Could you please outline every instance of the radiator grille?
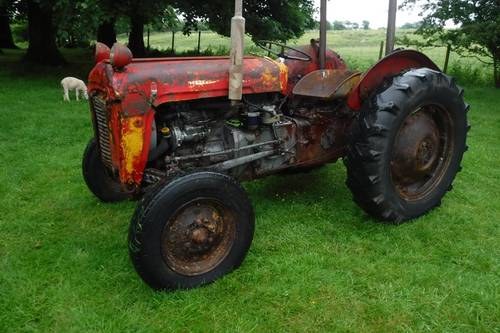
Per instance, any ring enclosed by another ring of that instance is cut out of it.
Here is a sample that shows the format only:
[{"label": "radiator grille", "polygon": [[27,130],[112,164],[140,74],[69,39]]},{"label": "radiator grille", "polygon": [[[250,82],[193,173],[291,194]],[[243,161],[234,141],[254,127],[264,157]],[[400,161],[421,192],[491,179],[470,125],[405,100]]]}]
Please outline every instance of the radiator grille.
[{"label": "radiator grille", "polygon": [[108,120],[106,104],[105,100],[100,96],[92,96],[92,102],[93,110],[95,114],[96,126],[97,131],[96,136],[98,140],[102,160],[105,166],[111,169],[112,167],[111,147],[110,140],[110,133],[108,124]]}]

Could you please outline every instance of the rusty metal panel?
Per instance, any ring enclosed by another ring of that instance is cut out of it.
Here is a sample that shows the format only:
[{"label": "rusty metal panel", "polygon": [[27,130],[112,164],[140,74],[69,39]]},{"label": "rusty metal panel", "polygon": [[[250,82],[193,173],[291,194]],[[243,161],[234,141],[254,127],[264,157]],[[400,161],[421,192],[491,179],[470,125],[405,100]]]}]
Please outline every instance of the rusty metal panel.
[{"label": "rusty metal panel", "polygon": [[438,71],[440,71],[437,65],[425,55],[420,52],[412,50],[402,50],[394,52],[382,59],[364,74],[356,87],[351,92],[347,101],[348,106],[353,110],[359,110],[361,107],[362,101],[367,98],[370,94],[386,80],[391,78],[408,69],[415,68],[421,68],[426,67]]},{"label": "rusty metal panel", "polygon": [[[124,92],[134,90],[141,91],[150,99],[151,83],[155,82],[157,89],[157,96],[153,104],[157,105],[169,102],[174,102],[206,98],[227,96],[229,92],[229,78],[228,74],[230,65],[229,57],[211,57],[209,58],[177,58],[153,62],[135,61],[126,67],[126,72],[123,73],[123,80],[120,90]],[[243,69],[243,94],[250,94],[270,92],[281,92],[283,84],[281,80],[281,69],[279,64],[270,59],[253,57],[247,57],[244,62]]]},{"label": "rusty metal panel", "polygon": [[343,70],[319,70],[310,73],[301,79],[296,85],[293,90],[293,94],[303,96],[315,97],[325,99],[341,98],[346,96],[350,91],[359,81],[360,73],[341,69]]},{"label": "rusty metal panel", "polygon": [[[297,49],[309,55],[312,59],[312,61],[308,62],[292,60],[285,60],[285,64],[288,69],[288,87],[285,91],[286,95],[292,93],[294,86],[305,76],[310,73],[320,69],[319,58],[319,45],[313,40],[310,45],[297,47]],[[347,66],[337,53],[331,50],[326,50],[326,70],[345,70]],[[292,51],[289,53],[292,55],[300,56],[300,54]]]}]

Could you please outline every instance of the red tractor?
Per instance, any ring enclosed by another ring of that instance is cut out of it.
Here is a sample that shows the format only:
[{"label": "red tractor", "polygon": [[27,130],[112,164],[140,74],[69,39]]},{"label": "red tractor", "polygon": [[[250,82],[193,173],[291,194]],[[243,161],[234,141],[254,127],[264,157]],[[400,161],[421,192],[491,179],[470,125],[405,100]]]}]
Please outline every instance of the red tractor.
[{"label": "red tractor", "polygon": [[[350,71],[337,53],[326,49],[326,32],[324,23],[318,40],[297,48],[266,41],[257,44],[277,56],[276,61],[268,57],[243,56],[244,22],[241,5],[237,0],[236,14],[232,24],[232,48],[230,57],[214,57],[135,59],[125,46],[116,43],[111,50],[100,43],[96,51],[96,64],[89,76],[89,96],[95,136],[88,144],[83,157],[83,176],[90,190],[102,201],[111,202],[141,197],[131,222],[129,234],[129,250],[132,261],[141,278],[151,287],[157,289],[192,288],[211,282],[238,267],[242,262],[251,244],[254,230],[254,213],[249,199],[239,182],[287,171],[301,171],[343,159],[347,170],[347,183],[356,203],[370,215],[382,221],[400,223],[421,216],[440,204],[445,193],[450,190],[466,147],[468,105],[463,101],[463,91],[424,54],[409,50],[399,50],[385,57],[365,73]],[[323,23],[326,10],[324,5],[322,11]]]}]

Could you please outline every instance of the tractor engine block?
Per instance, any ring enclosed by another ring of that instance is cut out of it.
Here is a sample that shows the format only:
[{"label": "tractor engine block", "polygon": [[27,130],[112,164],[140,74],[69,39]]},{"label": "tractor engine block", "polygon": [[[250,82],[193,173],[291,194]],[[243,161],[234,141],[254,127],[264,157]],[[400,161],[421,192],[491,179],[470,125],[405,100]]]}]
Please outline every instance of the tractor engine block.
[{"label": "tractor engine block", "polygon": [[[352,119],[329,107],[305,106],[291,108],[286,112],[281,112],[273,102],[257,104],[247,104],[236,113],[229,111],[225,113],[205,105],[202,110],[185,104],[179,105],[173,110],[160,110],[155,120],[156,127],[151,142],[155,143],[150,152],[150,165],[157,170],[165,170],[167,176],[198,169],[205,169],[227,173],[240,180],[251,179],[264,176],[280,170],[292,168],[310,168],[336,159],[342,155],[345,142],[344,134]],[[225,105],[225,110],[231,110],[230,105]],[[150,171],[146,170],[146,181]]]}]

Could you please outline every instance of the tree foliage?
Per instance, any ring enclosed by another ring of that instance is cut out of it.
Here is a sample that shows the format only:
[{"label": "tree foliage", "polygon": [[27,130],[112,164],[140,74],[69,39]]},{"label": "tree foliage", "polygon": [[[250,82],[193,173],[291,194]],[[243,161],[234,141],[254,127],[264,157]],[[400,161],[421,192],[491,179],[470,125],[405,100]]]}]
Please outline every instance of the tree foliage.
[{"label": "tree foliage", "polygon": [[[315,9],[313,0],[291,0],[287,1],[275,0],[268,0],[264,1],[256,0],[246,0],[244,4],[244,14],[246,21],[246,31],[251,35],[254,40],[265,39],[280,41],[286,41],[293,38],[298,38],[304,33],[306,29],[314,27],[314,22],[313,18]],[[199,20],[205,20],[211,29],[222,35],[229,36],[230,32],[230,21],[234,13],[234,0],[216,0],[201,2],[197,0],[173,0],[173,6],[179,9],[184,15],[186,22],[184,31],[188,32],[191,30],[196,29],[196,25]]]},{"label": "tree foliage", "polygon": [[[58,50],[58,46],[70,47],[75,46],[88,46],[89,42],[96,39],[110,45],[116,40],[117,30],[121,30],[124,22],[129,36],[129,45],[135,56],[144,56],[146,52],[143,37],[145,25],[155,30],[183,30],[186,34],[193,30],[208,28],[226,36],[230,35],[230,22],[234,12],[234,0],[211,0],[203,2],[196,0],[126,0],[122,1],[104,0],[0,0],[0,8],[9,8],[7,19],[11,20],[16,16],[27,23],[29,36],[28,60],[41,63],[61,63],[63,59]],[[245,0],[246,31],[255,39],[267,39],[283,41],[299,37],[308,29],[314,27],[314,14],[316,10],[313,0],[292,0],[288,1],[276,0]],[[185,21],[180,22],[179,17]]]},{"label": "tree foliage", "polygon": [[[425,38],[425,42],[423,43],[408,39],[404,41],[408,44],[424,46],[432,46],[450,44],[453,50],[464,56],[475,56],[481,61],[490,63],[493,67],[495,85],[500,88],[500,0],[406,0],[401,6],[413,6],[418,3],[422,5],[424,18],[421,25],[416,32]],[[447,22],[451,22],[458,27],[451,29],[446,29]]]},{"label": "tree foliage", "polygon": [[10,25],[11,12],[13,9],[12,3],[10,3],[4,0],[0,0],[0,48],[4,48],[13,49],[17,48],[14,42]]}]

